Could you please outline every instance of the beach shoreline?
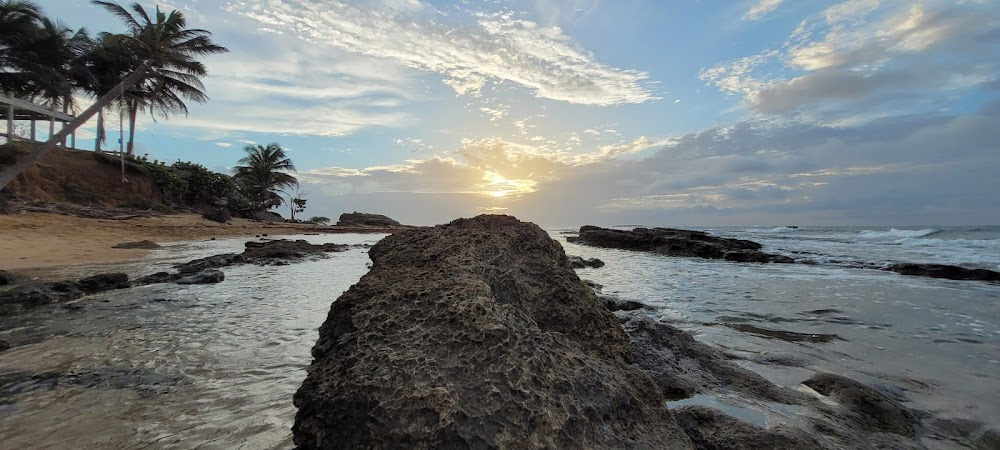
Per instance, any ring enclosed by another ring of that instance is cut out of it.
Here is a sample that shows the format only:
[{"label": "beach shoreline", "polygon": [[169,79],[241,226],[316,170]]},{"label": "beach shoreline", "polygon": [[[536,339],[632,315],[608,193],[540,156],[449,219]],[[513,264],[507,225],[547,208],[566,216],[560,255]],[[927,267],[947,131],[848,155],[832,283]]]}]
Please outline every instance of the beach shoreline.
[{"label": "beach shoreline", "polygon": [[183,213],[132,218],[121,220],[79,217],[52,213],[23,212],[0,216],[0,232],[4,237],[0,242],[0,269],[39,276],[67,267],[127,262],[145,259],[151,250],[113,248],[116,244],[147,240],[160,244],[176,242],[263,235],[271,236],[305,234],[366,233],[391,233],[399,230],[388,228],[364,228],[327,226],[303,223],[266,222],[235,218],[224,224],[205,219],[196,214]]}]

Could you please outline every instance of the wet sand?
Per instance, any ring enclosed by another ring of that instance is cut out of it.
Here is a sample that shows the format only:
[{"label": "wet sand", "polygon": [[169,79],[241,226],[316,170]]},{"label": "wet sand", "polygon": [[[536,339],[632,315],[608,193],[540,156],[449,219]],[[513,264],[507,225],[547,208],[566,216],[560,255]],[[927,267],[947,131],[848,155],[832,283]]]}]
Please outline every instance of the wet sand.
[{"label": "wet sand", "polygon": [[111,248],[118,243],[148,240],[158,243],[265,234],[279,235],[314,233],[361,232],[366,230],[340,228],[308,224],[271,223],[234,218],[227,224],[206,220],[195,214],[179,214],[118,220],[83,218],[57,214],[26,212],[0,216],[0,270],[12,270],[37,275],[52,269],[70,266],[119,262],[142,259],[150,250]]}]

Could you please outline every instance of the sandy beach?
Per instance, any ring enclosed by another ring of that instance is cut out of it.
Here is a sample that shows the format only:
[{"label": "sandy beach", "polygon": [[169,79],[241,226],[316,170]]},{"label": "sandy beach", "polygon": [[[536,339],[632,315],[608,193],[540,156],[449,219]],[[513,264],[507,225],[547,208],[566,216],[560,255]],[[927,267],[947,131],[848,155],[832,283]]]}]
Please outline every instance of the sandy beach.
[{"label": "sandy beach", "polygon": [[278,235],[359,231],[307,224],[269,223],[244,219],[233,219],[225,224],[204,219],[194,214],[177,214],[116,220],[85,218],[49,213],[23,212],[18,214],[0,215],[0,270],[24,271],[34,269],[49,269],[74,265],[118,262],[139,259],[148,254],[149,250],[111,248],[118,243],[150,240],[157,243],[263,234]]}]

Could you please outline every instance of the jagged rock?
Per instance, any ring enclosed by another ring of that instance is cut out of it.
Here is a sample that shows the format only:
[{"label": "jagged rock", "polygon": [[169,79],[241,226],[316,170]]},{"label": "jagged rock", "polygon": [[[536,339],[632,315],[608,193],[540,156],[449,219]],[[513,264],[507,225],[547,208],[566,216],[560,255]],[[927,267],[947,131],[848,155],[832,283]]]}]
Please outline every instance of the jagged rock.
[{"label": "jagged rock", "polygon": [[675,416],[698,450],[756,450],[760,449],[783,450],[812,450],[824,448],[819,442],[800,430],[781,427],[766,429],[740,421],[715,409],[702,406],[683,406],[672,410]]},{"label": "jagged rock", "polygon": [[595,258],[586,259],[582,257],[578,256],[567,256],[570,266],[575,269],[586,268],[598,268],[602,267],[606,264],[599,259]]},{"label": "jagged rock", "polygon": [[694,339],[692,335],[665,323],[655,321],[644,314],[634,313],[627,316],[624,328],[632,344],[633,365],[649,375],[660,387],[665,397],[672,399],[686,398],[710,389],[735,391],[756,398],[794,404],[804,402],[808,397],[796,391],[777,386],[755,373],[736,365],[715,349]]},{"label": "jagged rock", "polygon": [[143,241],[119,243],[113,246],[112,248],[121,249],[147,249],[149,250],[163,248],[155,242],[148,240],[141,240]]},{"label": "jagged rock", "polygon": [[335,226],[346,227],[402,227],[400,223],[386,216],[377,214],[352,212],[354,213],[343,213],[338,220]]},{"label": "jagged rock", "polygon": [[225,277],[222,271],[214,269],[208,269],[198,273],[182,277],[176,280],[177,284],[185,285],[206,284],[211,284],[218,283],[224,280]]},{"label": "jagged rock", "polygon": [[178,269],[178,274],[194,274],[209,269],[214,269],[244,263],[246,258],[241,254],[222,254],[198,259],[174,267]]},{"label": "jagged rock", "polygon": [[298,259],[310,256],[316,256],[331,252],[340,252],[348,250],[350,246],[332,243],[322,244],[313,244],[303,240],[272,240],[261,242],[246,242],[243,256],[247,262],[262,264],[273,263],[277,260]]},{"label": "jagged rock", "polygon": [[665,228],[636,228],[630,231],[603,228],[592,226],[582,226],[577,237],[567,237],[568,242],[577,243],[601,247],[653,252],[671,256],[696,257],[714,259],[722,259],[741,262],[769,262],[786,263],[795,261],[788,257],[761,252],[762,245],[753,241],[716,237],[700,231]]},{"label": "jagged rock", "polygon": [[127,274],[123,273],[108,273],[96,275],[82,279],[77,282],[77,286],[84,292],[88,294],[129,287],[129,278]]},{"label": "jagged rock", "polygon": [[11,344],[7,341],[3,340],[0,340],[0,352],[2,352],[10,349],[11,348]]},{"label": "jagged rock", "polygon": [[334,302],[312,353],[315,359],[293,401],[298,410],[293,428],[294,442],[301,448],[692,448],[666,407],[654,382],[628,363],[631,347],[615,317],[602,306],[566,262],[564,250],[539,227],[505,216],[481,216],[431,228],[413,230],[388,236],[371,249],[372,270]]},{"label": "jagged rock", "polygon": [[835,417],[865,431],[873,433],[892,433],[907,437],[915,437],[919,418],[911,411],[889,396],[875,389],[853,380],[838,375],[822,373],[814,376],[803,383],[821,394],[833,398],[839,406],[828,408],[830,413]]},{"label": "jagged rock", "polygon": [[202,218],[224,224],[231,220],[232,216],[228,209],[222,208],[218,208],[206,213],[202,215]]},{"label": "jagged rock", "polygon": [[1000,272],[984,269],[970,269],[953,265],[901,263],[888,266],[884,270],[895,272],[903,275],[918,276],[959,280],[1000,281]]}]

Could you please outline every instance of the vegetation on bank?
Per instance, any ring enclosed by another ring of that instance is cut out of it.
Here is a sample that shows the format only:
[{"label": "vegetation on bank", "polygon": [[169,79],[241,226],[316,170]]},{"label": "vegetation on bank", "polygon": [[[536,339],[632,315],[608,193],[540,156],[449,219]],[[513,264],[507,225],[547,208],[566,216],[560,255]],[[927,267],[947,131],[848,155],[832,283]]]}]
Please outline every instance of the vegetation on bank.
[{"label": "vegetation on bank", "polygon": [[200,57],[227,52],[227,48],[213,43],[209,31],[188,28],[185,16],[176,10],[165,13],[158,8],[148,11],[137,2],[127,8],[110,1],[91,1],[123,21],[129,31],[122,34],[101,33],[93,38],[85,29],[73,30],[44,15],[38,6],[28,0],[0,0],[0,90],[13,93],[17,97],[43,103],[53,108],[73,108],[74,95],[88,96],[97,100],[45,142],[31,147],[28,153],[0,173],[0,190],[79,127],[97,115],[99,136],[104,137],[103,114],[108,107],[128,116],[130,126],[128,150],[132,154],[136,118],[139,112],[148,112],[155,117],[187,112],[186,100],[202,103],[208,99],[200,79],[208,72]]}]

